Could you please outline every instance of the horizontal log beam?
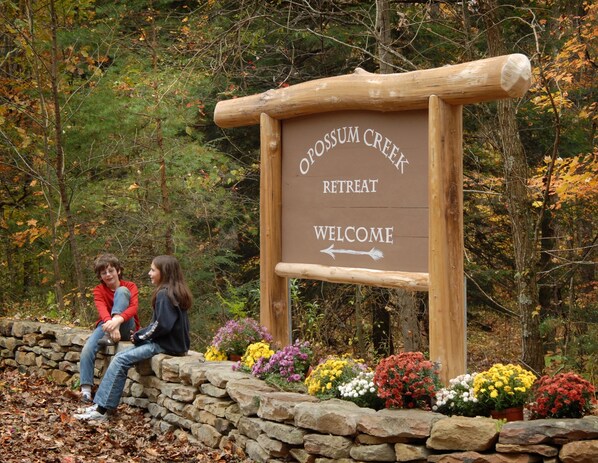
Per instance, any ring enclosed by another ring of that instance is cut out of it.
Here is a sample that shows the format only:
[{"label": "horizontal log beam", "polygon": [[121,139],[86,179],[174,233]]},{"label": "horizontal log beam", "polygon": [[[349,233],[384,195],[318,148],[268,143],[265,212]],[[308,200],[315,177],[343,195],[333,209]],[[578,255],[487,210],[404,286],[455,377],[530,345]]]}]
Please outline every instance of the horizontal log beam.
[{"label": "horizontal log beam", "polygon": [[512,54],[460,64],[396,74],[374,74],[358,69],[352,74],[309,81],[284,88],[268,90],[264,93],[231,99],[217,103],[214,114],[214,119],[217,125],[224,128],[245,126],[258,124],[262,113],[279,120],[310,114],[344,110],[361,110],[394,111],[417,109],[427,109],[430,95],[436,95],[448,104],[461,105],[523,96],[531,84],[531,66],[528,58],[521,54]]},{"label": "horizontal log beam", "polygon": [[294,263],[288,263],[280,262],[275,267],[275,272],[279,277],[313,279],[336,283],[364,284],[368,285],[391,288],[402,288],[406,290],[417,291],[428,291],[429,287],[429,275],[425,273],[396,272],[357,268],[333,267],[314,264]]}]

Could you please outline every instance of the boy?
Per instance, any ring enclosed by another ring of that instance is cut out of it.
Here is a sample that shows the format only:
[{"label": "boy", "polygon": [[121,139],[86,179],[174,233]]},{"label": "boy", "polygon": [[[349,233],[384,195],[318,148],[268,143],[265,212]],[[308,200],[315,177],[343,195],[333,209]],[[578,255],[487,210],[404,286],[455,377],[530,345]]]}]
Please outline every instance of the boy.
[{"label": "boy", "polygon": [[93,385],[95,358],[100,347],[114,345],[123,338],[128,340],[132,331],[137,331],[140,326],[138,315],[138,289],[134,282],[122,280],[123,269],[117,257],[112,254],[102,254],[95,260],[94,267],[95,272],[100,282],[94,289],[94,302],[98,315],[96,327],[86,342],[81,352],[80,371],[81,397],[83,402],[92,402],[91,390]]}]

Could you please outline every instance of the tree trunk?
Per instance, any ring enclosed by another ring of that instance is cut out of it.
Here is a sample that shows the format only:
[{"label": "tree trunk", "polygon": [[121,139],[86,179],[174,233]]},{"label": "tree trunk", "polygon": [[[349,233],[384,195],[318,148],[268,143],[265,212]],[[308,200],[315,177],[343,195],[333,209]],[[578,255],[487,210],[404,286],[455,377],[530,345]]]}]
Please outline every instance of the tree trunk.
[{"label": "tree trunk", "polygon": [[[161,207],[165,217],[164,244],[165,254],[171,254],[174,252],[173,233],[173,225],[171,219],[171,207],[167,176],[167,168],[163,142],[162,120],[158,110],[161,103],[161,96],[159,93],[158,70],[158,48],[159,46],[157,34],[157,28],[154,14],[151,20],[152,28],[151,52],[152,54],[152,65],[155,75],[155,79],[152,85],[154,92],[155,107],[156,115],[155,119],[156,129],[156,142],[158,153],[158,159],[160,175]],[[150,1],[150,12],[153,8],[153,4]]]},{"label": "tree trunk", "polygon": [[157,139],[157,144],[159,152],[160,178],[160,184],[162,200],[162,209],[166,218],[164,239],[165,253],[170,254],[174,253],[173,234],[173,225],[171,221],[171,208],[166,170],[166,163],[163,146],[163,139],[161,119],[159,117],[156,119]]},{"label": "tree trunk", "polygon": [[422,300],[415,293],[403,290],[391,290],[390,301],[399,313],[399,321],[404,351],[421,352],[428,350],[426,339],[421,325],[419,316]]},{"label": "tree trunk", "polygon": [[[380,74],[388,74],[393,72],[393,67],[391,63],[392,57],[390,52],[391,36],[390,17],[389,0],[376,0],[376,25],[375,25],[377,49],[377,56]],[[374,350],[378,355],[385,356],[389,355],[393,352],[390,314],[386,307],[386,297],[372,297],[372,315],[373,319],[372,328],[372,339]],[[374,290],[369,293],[378,295],[379,291]]]},{"label": "tree trunk", "polygon": [[377,35],[376,39],[377,47],[377,57],[380,74],[388,74],[393,72],[392,55],[390,52],[390,48],[392,41],[390,19],[390,13],[389,0],[376,0],[376,21],[375,30]]},{"label": "tree trunk", "polygon": [[387,290],[383,288],[379,288],[371,287],[368,296],[368,302],[372,315],[372,342],[374,351],[377,356],[385,357],[394,353],[392,333],[390,319],[390,313],[387,309],[389,295]]},{"label": "tree trunk", "polygon": [[359,284],[355,286],[355,317],[356,321],[355,326],[357,345],[358,352],[360,357],[365,358],[366,354],[366,347],[364,327],[363,316],[364,318],[363,307],[363,286]]},{"label": "tree trunk", "polygon": [[[539,327],[540,317],[538,312],[539,300],[537,285],[537,271],[538,255],[536,251],[537,238],[535,234],[535,216],[532,212],[532,200],[529,195],[528,184],[529,175],[525,151],[520,139],[517,124],[515,107],[512,99],[497,101],[497,124],[493,127],[496,145],[501,153],[504,167],[506,198],[511,223],[516,272],[517,300],[522,331],[522,362],[539,374],[544,368],[543,349]],[[484,3],[489,52],[491,56],[499,56],[508,53],[505,45],[498,15],[498,6],[496,0],[490,0]]]},{"label": "tree trunk", "polygon": [[68,240],[71,252],[76,282],[77,290],[71,315],[76,316],[78,310],[82,307],[81,303],[85,293],[85,288],[83,275],[81,269],[81,260],[79,254],[76,237],[74,222],[70,206],[70,200],[68,196],[64,164],[65,164],[62,140],[61,108],[59,96],[57,63],[58,57],[57,31],[58,23],[56,15],[54,0],[50,0],[51,28],[52,40],[51,73],[50,77],[51,81],[52,97],[54,109],[54,134],[56,158],[55,161],[55,167],[61,204],[64,209],[68,234]]}]

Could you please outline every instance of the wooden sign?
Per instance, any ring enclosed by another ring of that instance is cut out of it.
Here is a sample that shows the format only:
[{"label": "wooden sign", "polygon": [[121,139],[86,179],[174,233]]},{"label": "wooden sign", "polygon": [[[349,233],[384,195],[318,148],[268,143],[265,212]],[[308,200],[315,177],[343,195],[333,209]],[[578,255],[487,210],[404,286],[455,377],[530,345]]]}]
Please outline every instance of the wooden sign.
[{"label": "wooden sign", "polygon": [[304,263],[343,267],[416,272],[428,272],[428,115],[426,110],[383,113],[370,111],[355,111],[333,112],[285,120],[282,124],[282,262]]},{"label": "wooden sign", "polygon": [[[356,283],[429,292],[429,320],[430,358],[441,366],[441,377],[445,382],[466,371],[466,330],[463,262],[462,105],[523,96],[531,86],[531,66],[528,58],[519,53],[454,65],[399,74],[372,74],[359,69],[353,74],[316,80],[218,103],[213,117],[220,127],[235,127],[260,123],[261,145],[260,204],[260,321],[271,330],[275,340],[285,345],[291,342],[288,278],[304,278],[343,283]],[[420,250],[427,239],[427,266]],[[427,164],[427,174],[420,170]]]}]

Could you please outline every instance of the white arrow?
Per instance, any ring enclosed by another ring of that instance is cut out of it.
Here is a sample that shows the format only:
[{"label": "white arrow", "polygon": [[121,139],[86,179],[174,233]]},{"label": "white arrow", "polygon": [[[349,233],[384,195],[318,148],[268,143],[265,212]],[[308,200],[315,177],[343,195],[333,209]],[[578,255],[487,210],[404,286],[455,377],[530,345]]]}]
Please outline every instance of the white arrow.
[{"label": "white arrow", "polygon": [[325,253],[329,255],[334,259],[336,253],[341,254],[364,255],[369,255],[372,259],[376,261],[385,257],[382,251],[378,250],[374,247],[369,251],[361,251],[346,249],[333,249],[335,245],[332,245],[326,249],[323,249],[319,252]]}]

